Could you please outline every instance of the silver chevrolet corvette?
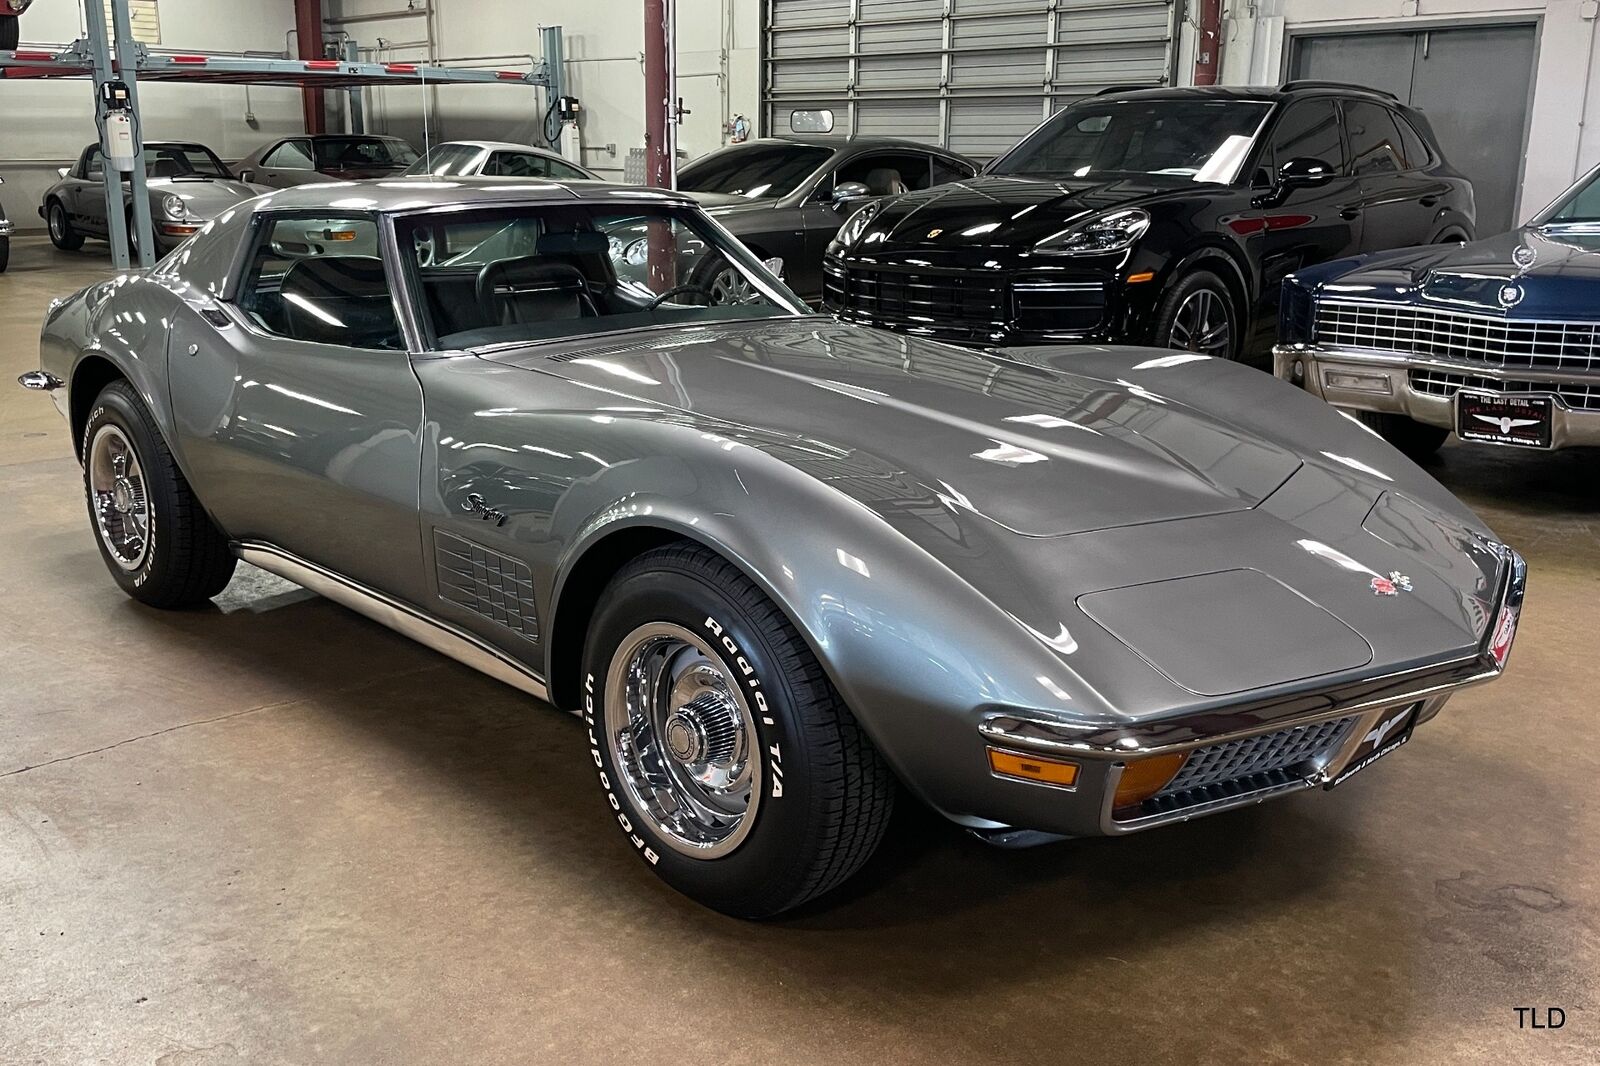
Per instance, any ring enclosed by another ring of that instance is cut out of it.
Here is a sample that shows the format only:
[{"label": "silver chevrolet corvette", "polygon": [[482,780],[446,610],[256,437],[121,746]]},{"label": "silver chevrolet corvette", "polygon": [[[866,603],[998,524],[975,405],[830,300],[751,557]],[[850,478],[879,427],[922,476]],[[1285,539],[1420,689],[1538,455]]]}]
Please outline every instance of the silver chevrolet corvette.
[{"label": "silver chevrolet corvette", "polygon": [[[873,854],[901,790],[997,844],[1138,831],[1310,789],[1335,787],[1404,744],[1460,687],[1498,676],[1511,647],[1525,586],[1523,562],[1441,486],[1358,423],[1269,374],[1188,352],[1042,347],[982,353],[817,316],[685,195],[598,184],[400,180],[282,190],[223,213],[150,272],[119,275],[54,304],[43,329],[40,366],[22,384],[51,392],[82,458],[89,521],[111,574],[131,596],[154,607],[193,607],[220,592],[240,558],[297,582],[582,717],[604,808],[631,848],[671,886],[731,915],[773,916],[838,886]],[[707,253],[733,263],[749,283],[743,302],[716,303],[685,267]]]}]

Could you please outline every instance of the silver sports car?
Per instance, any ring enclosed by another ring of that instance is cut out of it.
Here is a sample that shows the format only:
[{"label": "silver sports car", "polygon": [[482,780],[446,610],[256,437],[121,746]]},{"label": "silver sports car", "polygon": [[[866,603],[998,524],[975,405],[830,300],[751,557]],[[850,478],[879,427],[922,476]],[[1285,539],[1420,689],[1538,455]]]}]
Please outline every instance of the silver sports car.
[{"label": "silver sports car", "polygon": [[[201,144],[182,142],[149,142],[144,145],[146,175],[154,242],[158,258],[192,235],[213,218],[241,202],[270,190],[237,179],[210,149]],[[60,179],[45,192],[38,214],[46,221],[50,238],[57,248],[76,251],[88,237],[107,238],[108,230],[104,158],[100,145],[94,143],[83,150],[76,165],[59,170]],[[132,229],[132,186],[124,181],[122,200],[128,213],[130,238],[136,247],[137,238]]]},{"label": "silver sports car", "polygon": [[[284,190],[223,214],[154,270],[101,281],[51,308],[30,387],[51,390],[82,456],[89,520],[111,574],[135,599],[163,608],[200,604],[224,588],[238,558],[283,575],[582,717],[601,800],[628,845],[671,885],[728,914],[771,916],[837,886],[873,854],[902,790],[983,837],[1015,845],[1061,835],[1124,834],[1343,781],[1401,746],[1459,688],[1500,674],[1515,632],[1524,586],[1523,562],[1445,490],[1374,434],[1295,387],[1234,363],[1174,351],[1037,347],[986,353],[835,322],[808,309],[686,195],[614,185],[402,180]],[[753,296],[720,305],[677,272],[685,246],[699,241],[738,266]],[[645,246],[621,259],[616,232],[644,233]]]}]

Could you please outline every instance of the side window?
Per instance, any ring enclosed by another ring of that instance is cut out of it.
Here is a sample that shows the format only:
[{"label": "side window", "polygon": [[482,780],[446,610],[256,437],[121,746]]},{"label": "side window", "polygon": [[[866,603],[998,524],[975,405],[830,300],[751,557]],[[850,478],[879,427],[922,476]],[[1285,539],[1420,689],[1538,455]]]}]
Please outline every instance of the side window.
[{"label": "side window", "polygon": [[975,167],[942,157],[934,156],[932,160],[932,175],[931,184],[939,185],[972,177],[977,172]]},{"label": "side window", "polygon": [[100,149],[96,147],[90,149],[85,157],[83,173],[86,180],[95,181],[104,181],[104,158]]},{"label": "side window", "polygon": [[1351,149],[1352,173],[1359,176],[1398,172],[1407,169],[1400,132],[1390,112],[1381,106],[1359,101],[1345,101],[1344,108]]},{"label": "side window", "polygon": [[1301,158],[1316,159],[1328,164],[1339,174],[1345,171],[1346,160],[1336,112],[1331,100],[1313,99],[1298,102],[1289,107],[1277,124],[1271,140],[1272,162],[1274,172],[1292,159]]},{"label": "side window", "polygon": [[483,170],[484,175],[520,177],[550,177],[552,172],[551,163],[547,158],[533,153],[502,151],[493,153]]},{"label": "side window", "polygon": [[552,159],[547,161],[548,171],[548,176],[561,180],[589,180],[589,176],[575,167],[567,163]]},{"label": "side window", "polygon": [[403,342],[379,248],[376,220],[368,216],[325,217],[264,215],[261,232],[237,300],[240,309],[262,330],[282,337],[309,342],[368,349],[402,349]]},{"label": "side window", "polygon": [[274,169],[297,170],[315,170],[309,142],[297,140],[286,142],[273,150],[263,160],[263,166]]},{"label": "side window", "polygon": [[1425,140],[1414,126],[1402,116],[1396,116],[1396,124],[1401,134],[1404,158],[1411,169],[1428,166],[1434,162],[1434,157]]},{"label": "side window", "polygon": [[836,171],[835,184],[846,182],[860,182],[866,184],[873,196],[884,196],[925,189],[930,184],[930,160],[927,155],[902,152],[889,153],[872,153],[848,161]]}]

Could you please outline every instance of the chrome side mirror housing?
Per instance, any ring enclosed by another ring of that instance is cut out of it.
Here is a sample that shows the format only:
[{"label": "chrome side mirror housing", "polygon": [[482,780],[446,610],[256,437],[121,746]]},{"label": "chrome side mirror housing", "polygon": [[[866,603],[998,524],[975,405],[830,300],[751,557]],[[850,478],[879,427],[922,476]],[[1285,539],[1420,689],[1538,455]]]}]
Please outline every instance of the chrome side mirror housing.
[{"label": "chrome side mirror housing", "polygon": [[831,201],[834,208],[840,210],[845,210],[857,206],[864,201],[873,197],[871,191],[865,183],[854,181],[847,181],[838,184],[833,190]]}]

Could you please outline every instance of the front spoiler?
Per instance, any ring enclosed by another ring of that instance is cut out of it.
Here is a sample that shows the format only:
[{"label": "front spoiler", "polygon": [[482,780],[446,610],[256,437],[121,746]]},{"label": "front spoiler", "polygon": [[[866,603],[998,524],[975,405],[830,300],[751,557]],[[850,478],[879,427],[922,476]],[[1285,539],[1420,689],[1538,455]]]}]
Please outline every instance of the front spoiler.
[{"label": "front spoiler", "polygon": [[[1492,650],[1499,621],[1508,610],[1520,614],[1526,587],[1526,563],[1513,549],[1501,547],[1505,563],[1491,621],[1475,654],[1416,669],[1356,681],[1340,686],[1240,704],[1200,713],[1097,729],[1037,717],[998,713],[983,718],[977,729],[987,745],[1078,761],[1083,769],[1078,787],[1070,793],[1017,781],[1014,788],[1033,792],[1036,815],[1023,825],[1014,818],[984,827],[990,834],[1000,828],[1034,829],[1076,835],[1121,835],[1257,803],[1283,795],[1328,785],[1346,768],[1360,747],[1361,739],[1395,708],[1418,704],[1417,725],[1434,718],[1454,691],[1499,677],[1507,657]],[[1117,819],[1112,805],[1124,768],[1134,758],[1183,752],[1348,717],[1355,720],[1341,742],[1306,775],[1174,810]]]}]

